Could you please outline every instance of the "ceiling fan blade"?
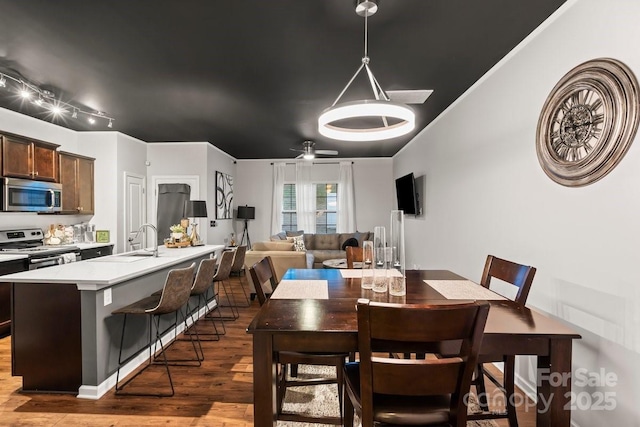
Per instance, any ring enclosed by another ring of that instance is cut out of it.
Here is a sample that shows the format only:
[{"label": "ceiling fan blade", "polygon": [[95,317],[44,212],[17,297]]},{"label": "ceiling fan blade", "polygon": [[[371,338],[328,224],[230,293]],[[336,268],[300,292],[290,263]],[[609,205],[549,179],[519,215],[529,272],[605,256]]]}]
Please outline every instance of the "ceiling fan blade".
[{"label": "ceiling fan blade", "polygon": [[302,159],[304,155],[305,154],[301,154],[297,156],[296,155],[295,159]]},{"label": "ceiling fan blade", "polygon": [[330,155],[338,155],[338,151],[334,150],[315,150],[316,155],[317,154]]},{"label": "ceiling fan blade", "polygon": [[427,99],[433,92],[433,90],[396,90],[394,91],[388,91],[386,92],[389,97],[391,101],[406,104],[420,104],[424,103]]},{"label": "ceiling fan blade", "polygon": [[290,150],[295,152],[299,152],[303,153],[305,151],[303,150],[298,149],[290,148]]}]

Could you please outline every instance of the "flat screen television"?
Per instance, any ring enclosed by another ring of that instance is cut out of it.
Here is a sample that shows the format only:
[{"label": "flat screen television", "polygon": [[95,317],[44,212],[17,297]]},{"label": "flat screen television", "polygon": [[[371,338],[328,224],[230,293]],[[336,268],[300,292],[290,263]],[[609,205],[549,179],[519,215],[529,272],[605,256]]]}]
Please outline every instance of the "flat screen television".
[{"label": "flat screen television", "polygon": [[414,215],[418,215],[419,213],[415,181],[413,173],[410,173],[406,175],[396,179],[395,183],[396,185],[396,190],[398,210],[403,210],[405,214]]}]

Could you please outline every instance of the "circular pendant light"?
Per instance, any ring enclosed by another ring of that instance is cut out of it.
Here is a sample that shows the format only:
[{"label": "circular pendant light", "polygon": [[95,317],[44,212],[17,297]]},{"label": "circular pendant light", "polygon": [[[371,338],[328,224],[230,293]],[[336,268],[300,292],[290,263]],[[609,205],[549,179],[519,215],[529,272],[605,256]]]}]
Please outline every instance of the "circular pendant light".
[{"label": "circular pendant light", "polygon": [[[376,79],[369,65],[370,59],[367,54],[368,26],[368,16],[372,15],[378,11],[378,2],[374,0],[356,0],[356,13],[364,18],[364,54],[361,65],[331,106],[322,113],[318,120],[318,130],[320,134],[329,138],[348,141],[372,141],[389,139],[405,135],[415,129],[415,113],[411,108],[404,104],[391,101]],[[365,70],[375,99],[338,103],[357,76],[363,69]],[[367,126],[358,126],[354,124],[367,122]]]},{"label": "circular pendant light", "polygon": [[[321,114],[318,121],[320,134],[329,138],[348,141],[369,141],[390,139],[407,134],[415,129],[415,115],[412,109],[405,105],[385,100],[363,100],[338,104],[327,109]],[[379,118],[381,126],[364,128],[342,126],[336,123],[343,120],[360,119],[362,118]],[[389,119],[392,119],[398,123],[389,124]]]}]

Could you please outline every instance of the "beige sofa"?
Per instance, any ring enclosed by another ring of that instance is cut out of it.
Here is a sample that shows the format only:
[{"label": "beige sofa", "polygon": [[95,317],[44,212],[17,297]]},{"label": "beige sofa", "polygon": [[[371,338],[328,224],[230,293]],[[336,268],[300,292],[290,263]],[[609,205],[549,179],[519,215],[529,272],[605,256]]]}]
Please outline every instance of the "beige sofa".
[{"label": "beige sofa", "polygon": [[[253,244],[251,250],[247,251],[245,257],[245,267],[247,274],[247,278],[251,290],[252,298],[255,294],[255,288],[249,273],[249,268],[261,260],[266,256],[270,256],[273,262],[278,282],[280,281],[284,273],[290,268],[298,268],[302,269],[306,268],[313,263],[313,256],[303,251],[295,251],[293,247],[293,243],[285,240],[281,242],[258,242]],[[265,292],[270,293],[272,289],[268,283],[264,285]]]},{"label": "beige sofa", "polygon": [[[358,246],[362,248],[362,242],[366,240],[373,240],[373,232],[355,232],[353,233],[312,234],[303,233],[303,239],[307,253],[312,254],[314,258],[313,268],[323,268],[323,262],[330,259],[335,259],[346,258],[346,251],[342,248],[348,239],[353,238],[358,241]],[[296,232],[284,232],[270,237],[273,242],[287,241],[286,239],[302,234],[301,230]]]}]

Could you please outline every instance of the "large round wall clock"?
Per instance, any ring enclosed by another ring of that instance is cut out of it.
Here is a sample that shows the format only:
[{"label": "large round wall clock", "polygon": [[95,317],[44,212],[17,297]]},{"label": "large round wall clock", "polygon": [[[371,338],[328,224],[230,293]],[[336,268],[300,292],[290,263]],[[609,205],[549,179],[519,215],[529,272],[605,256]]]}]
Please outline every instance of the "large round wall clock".
[{"label": "large round wall clock", "polygon": [[623,158],[633,140],[637,130],[639,121],[639,94],[638,83],[633,73],[625,64],[611,58],[599,58],[579,65],[568,72],[555,86],[546,100],[538,122],[536,141],[537,154],[542,169],[553,180],[562,185],[569,186],[582,186],[595,182],[609,173]]}]

